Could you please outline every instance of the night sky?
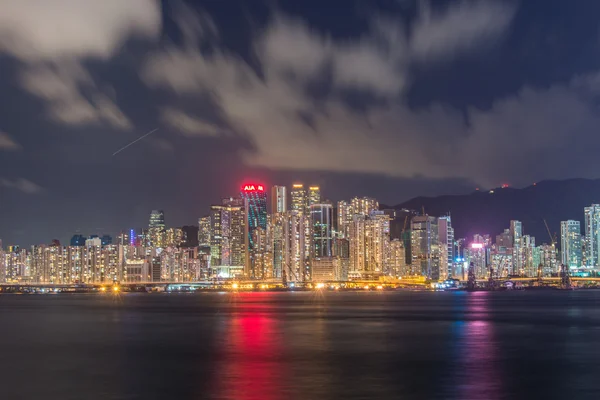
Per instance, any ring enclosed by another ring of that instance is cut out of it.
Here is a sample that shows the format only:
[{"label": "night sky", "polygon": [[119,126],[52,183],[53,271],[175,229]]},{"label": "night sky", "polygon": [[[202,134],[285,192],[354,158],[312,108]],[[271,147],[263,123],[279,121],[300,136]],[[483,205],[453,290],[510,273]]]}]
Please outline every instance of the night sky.
[{"label": "night sky", "polygon": [[[367,0],[216,0],[196,1],[108,0],[3,0],[0,9],[0,237],[5,245],[49,243],[54,237],[66,242],[74,233],[99,234],[146,226],[151,209],[164,209],[167,226],[193,224],[224,196],[236,195],[243,181],[289,185],[294,181],[320,185],[324,196],[333,200],[359,195],[375,196],[385,204],[396,204],[418,195],[458,194],[472,191],[475,187],[524,186],[544,179],[599,178],[600,116],[600,2],[584,0],[459,1]],[[157,127],[157,131],[113,156],[119,149]]]}]

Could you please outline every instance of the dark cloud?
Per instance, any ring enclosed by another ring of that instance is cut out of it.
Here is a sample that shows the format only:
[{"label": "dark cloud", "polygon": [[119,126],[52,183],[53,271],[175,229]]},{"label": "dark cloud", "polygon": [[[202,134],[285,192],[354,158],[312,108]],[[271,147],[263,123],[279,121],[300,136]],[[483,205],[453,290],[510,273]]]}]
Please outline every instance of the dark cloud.
[{"label": "dark cloud", "polygon": [[[66,238],[73,232],[100,233],[144,226],[151,208],[166,209],[168,225],[191,224],[221,197],[234,194],[243,181],[254,179],[270,184],[288,184],[296,180],[322,185],[324,195],[334,200],[355,195],[372,195],[391,205],[415,196],[466,192],[477,186],[524,185],[547,178],[593,177],[600,164],[596,156],[600,62],[597,39],[589,34],[598,30],[598,5],[583,1],[575,8],[557,0],[541,2],[493,1],[404,2],[376,1],[282,1],[273,9],[260,0],[243,1],[236,12],[233,3],[137,0],[27,2],[7,0],[0,17],[0,128],[0,220],[0,238],[24,244]],[[114,152],[156,127],[160,130],[112,157]],[[562,15],[573,30],[561,25]]]}]

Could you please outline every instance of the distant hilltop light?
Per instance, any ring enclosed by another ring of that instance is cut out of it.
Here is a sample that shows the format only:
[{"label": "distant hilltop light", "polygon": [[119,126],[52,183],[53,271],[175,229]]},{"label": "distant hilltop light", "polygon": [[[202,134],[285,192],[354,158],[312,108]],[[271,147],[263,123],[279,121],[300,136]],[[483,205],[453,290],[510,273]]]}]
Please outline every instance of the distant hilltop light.
[{"label": "distant hilltop light", "polygon": [[507,184],[502,184],[501,188],[502,187],[503,188],[507,188],[510,186]]}]

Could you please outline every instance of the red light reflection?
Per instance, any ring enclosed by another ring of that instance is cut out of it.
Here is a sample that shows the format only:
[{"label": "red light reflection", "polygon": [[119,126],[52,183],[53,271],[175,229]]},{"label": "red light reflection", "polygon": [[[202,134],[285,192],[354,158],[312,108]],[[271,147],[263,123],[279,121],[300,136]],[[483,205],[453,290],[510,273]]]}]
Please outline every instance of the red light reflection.
[{"label": "red light reflection", "polygon": [[217,385],[217,398],[243,400],[266,400],[282,398],[283,394],[281,388],[285,378],[284,366],[281,360],[283,345],[281,333],[277,321],[268,310],[273,306],[264,303],[271,294],[267,293],[245,293],[239,295],[249,299],[234,303],[235,310],[226,321],[227,325],[224,333],[226,337],[219,355],[217,373],[214,379]]}]

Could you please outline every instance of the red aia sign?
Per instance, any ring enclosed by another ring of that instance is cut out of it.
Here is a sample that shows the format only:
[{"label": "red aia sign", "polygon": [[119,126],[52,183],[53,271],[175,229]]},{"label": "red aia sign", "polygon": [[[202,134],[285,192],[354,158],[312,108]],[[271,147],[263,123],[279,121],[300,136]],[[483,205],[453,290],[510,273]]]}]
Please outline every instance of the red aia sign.
[{"label": "red aia sign", "polygon": [[242,190],[246,192],[253,191],[264,191],[264,187],[263,185],[249,184],[245,184],[247,185],[243,185]]}]

